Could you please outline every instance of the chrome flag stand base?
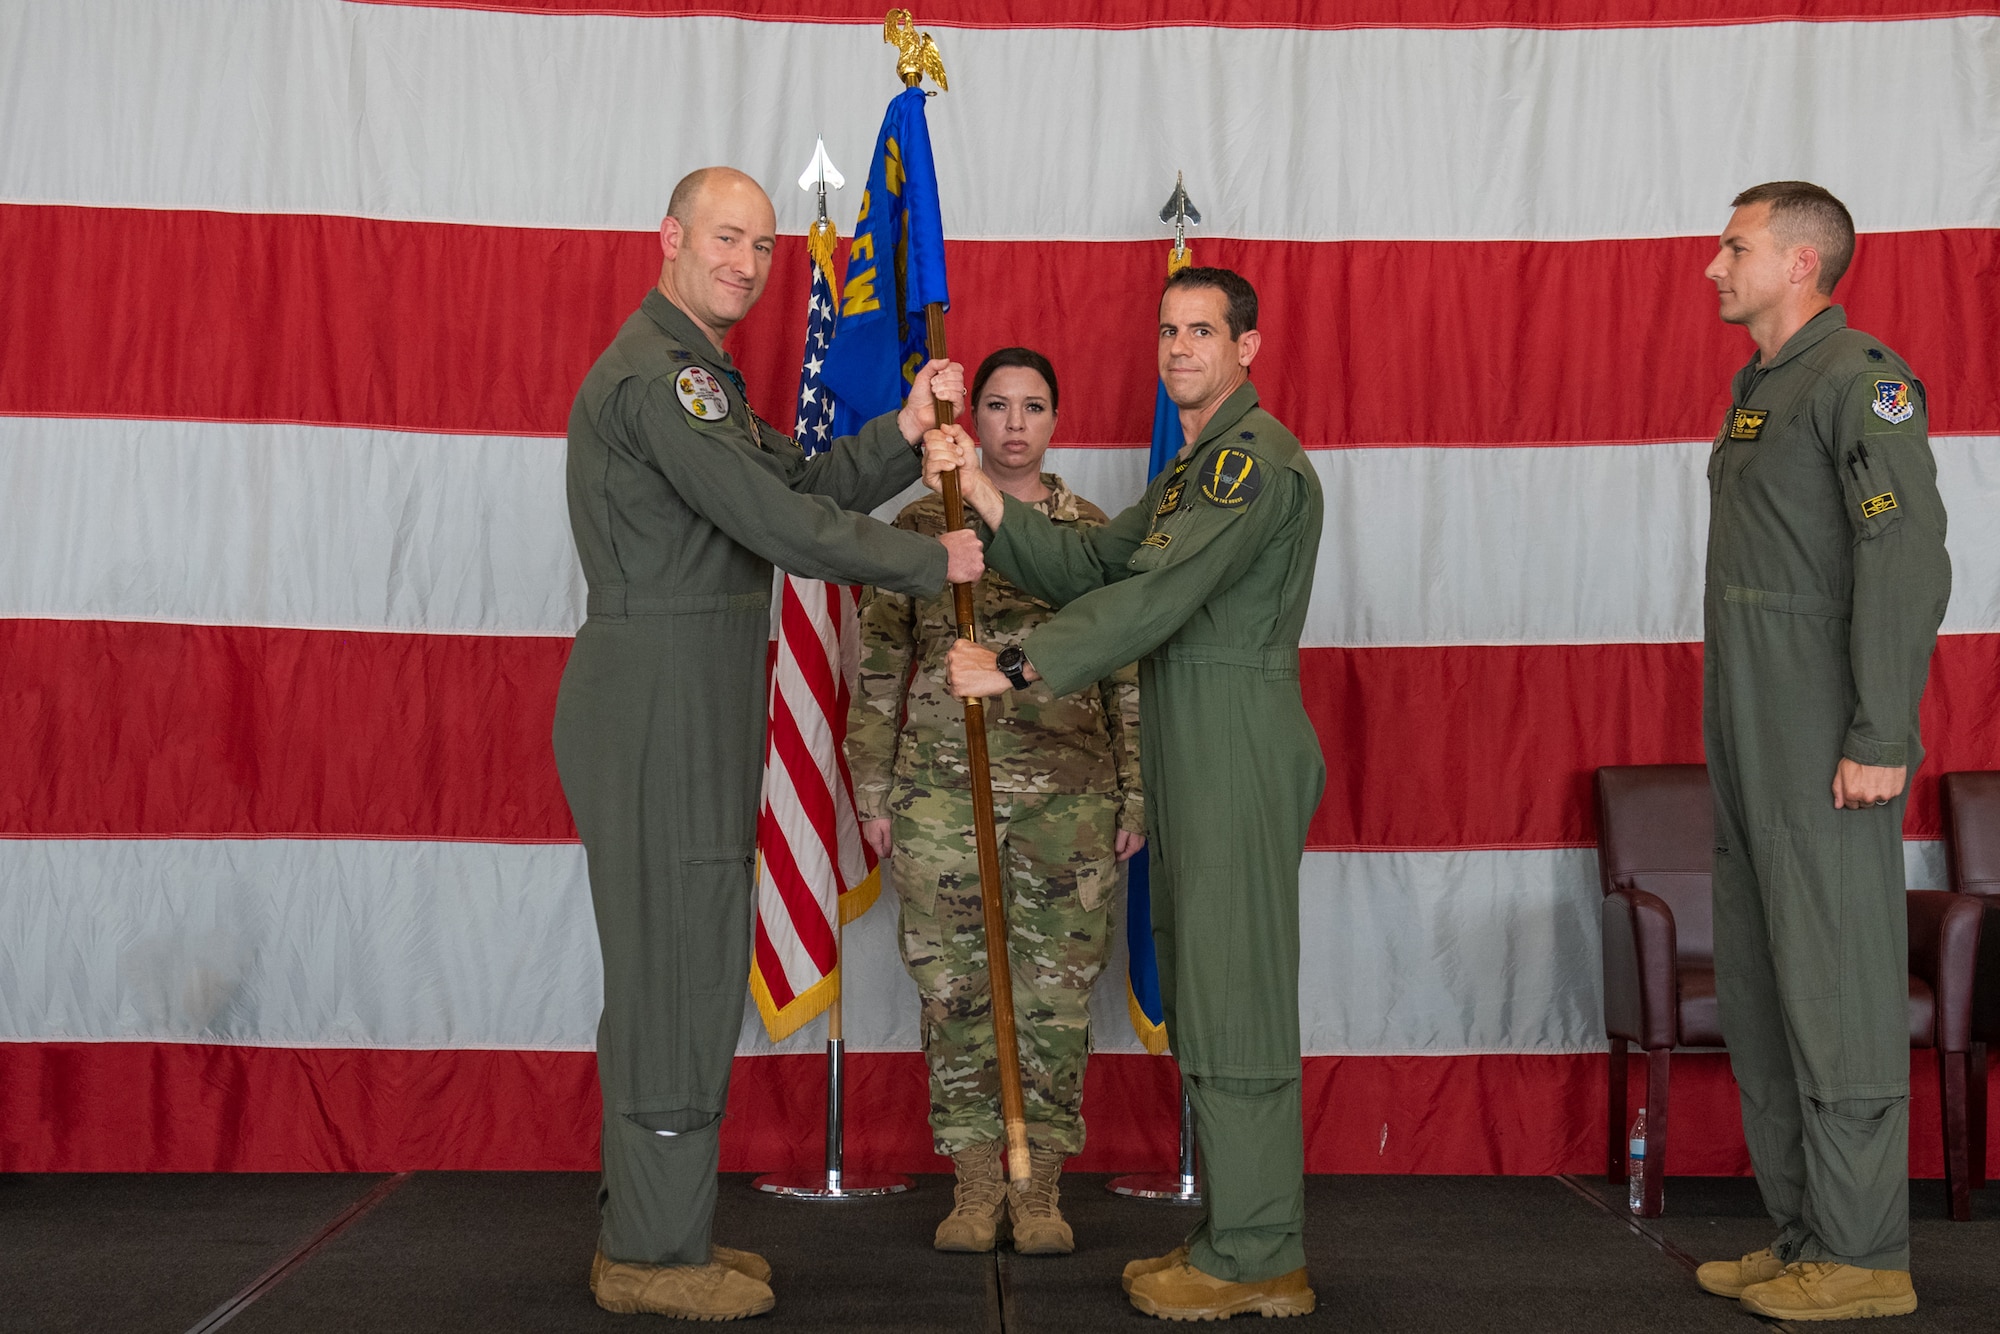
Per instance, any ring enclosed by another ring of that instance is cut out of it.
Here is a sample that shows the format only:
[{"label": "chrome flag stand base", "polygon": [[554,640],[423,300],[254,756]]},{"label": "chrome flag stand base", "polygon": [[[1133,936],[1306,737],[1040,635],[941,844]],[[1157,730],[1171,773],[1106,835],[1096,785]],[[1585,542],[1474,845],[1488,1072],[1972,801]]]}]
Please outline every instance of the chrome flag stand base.
[{"label": "chrome flag stand base", "polygon": [[1116,1177],[1106,1183],[1106,1189],[1118,1195],[1178,1204],[1200,1204],[1202,1200],[1196,1170],[1196,1152],[1191,1105],[1184,1090],[1181,1103],[1179,1171],[1175,1172],[1134,1174]]},{"label": "chrome flag stand base", "polygon": [[914,1184],[909,1177],[894,1173],[872,1172],[847,1173],[843,1169],[844,1041],[842,1035],[840,1000],[836,998],[829,1012],[827,1051],[828,1072],[825,1168],[823,1174],[768,1174],[755,1178],[751,1184],[760,1191],[795,1199],[835,1201],[896,1194],[909,1190]]}]

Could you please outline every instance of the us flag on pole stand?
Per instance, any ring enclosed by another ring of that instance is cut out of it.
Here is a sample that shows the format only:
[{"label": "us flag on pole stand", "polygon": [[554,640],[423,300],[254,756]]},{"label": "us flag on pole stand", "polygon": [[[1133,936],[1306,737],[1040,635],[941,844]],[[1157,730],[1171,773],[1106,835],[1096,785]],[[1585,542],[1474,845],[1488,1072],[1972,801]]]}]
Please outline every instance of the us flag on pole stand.
[{"label": "us flag on pole stand", "polygon": [[[866,913],[880,889],[876,859],[860,835],[843,743],[858,652],[856,618],[859,588],[783,575],[769,698],[769,724],[757,842],[757,902],[751,987],[768,1033],[782,1040],[822,1011],[840,994],[839,925]],[[834,334],[837,294],[831,265],[837,232],[823,219],[808,234],[812,273],[795,436],[808,458],[832,444],[833,398],[819,379]]]}]

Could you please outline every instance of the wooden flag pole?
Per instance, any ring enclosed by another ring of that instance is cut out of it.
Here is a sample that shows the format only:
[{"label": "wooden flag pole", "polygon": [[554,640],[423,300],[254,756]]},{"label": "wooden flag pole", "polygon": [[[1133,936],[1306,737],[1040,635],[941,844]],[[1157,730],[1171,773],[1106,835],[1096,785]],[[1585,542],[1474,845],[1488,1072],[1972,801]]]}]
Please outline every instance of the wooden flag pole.
[{"label": "wooden flag pole", "polygon": [[[984,933],[987,945],[991,1013],[1000,1079],[1001,1109],[1006,1145],[1007,1174],[1014,1187],[1025,1188],[1031,1179],[1018,1044],[1014,1019],[1008,931],[999,862],[983,702],[975,697],[963,700],[971,783]],[[942,90],[948,86],[942,61],[929,34],[917,32],[909,10],[891,9],[885,17],[884,40],[898,49],[897,74],[906,87],[915,88],[929,75]],[[973,585],[956,583],[953,590],[958,633],[965,640],[976,640]],[[943,304],[932,301],[925,309],[929,356],[936,361],[947,357]],[[942,493],[949,530],[966,526],[959,478],[955,471],[942,474]],[[939,427],[953,425],[955,418],[953,404],[939,400],[934,403]]]},{"label": "wooden flag pole", "polygon": [[[1000,1079],[1001,1111],[1007,1146],[1008,1177],[1015,1186],[1026,1188],[1031,1175],[1010,968],[1009,937],[999,860],[983,700],[966,697],[964,707],[984,932],[987,945],[991,1013]],[[959,636],[967,640],[976,640],[973,584],[954,584],[953,593]],[[942,474],[942,493],[948,529],[962,529],[966,523],[959,479],[955,471]],[[933,360],[946,358],[943,305],[933,302],[926,307],[928,350]],[[939,426],[953,425],[955,414],[951,403],[938,399],[935,405]]]}]

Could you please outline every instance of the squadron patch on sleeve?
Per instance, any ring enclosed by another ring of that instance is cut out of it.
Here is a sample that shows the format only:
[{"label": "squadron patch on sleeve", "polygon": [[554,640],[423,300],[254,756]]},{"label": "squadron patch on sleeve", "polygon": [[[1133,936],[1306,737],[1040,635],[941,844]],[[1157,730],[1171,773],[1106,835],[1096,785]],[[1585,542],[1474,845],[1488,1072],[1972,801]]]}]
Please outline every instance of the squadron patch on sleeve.
[{"label": "squadron patch on sleeve", "polygon": [[675,379],[675,390],[678,400],[689,415],[701,421],[717,421],[727,417],[730,411],[730,403],[721,384],[712,373],[700,366],[689,366],[678,373]]},{"label": "squadron patch on sleeve", "polygon": [[1733,440],[1753,441],[1758,439],[1769,415],[1768,410],[1756,410],[1738,407],[1732,410],[1729,438]]},{"label": "squadron patch on sleeve", "polygon": [[1872,411],[1880,418],[1893,424],[1899,424],[1910,419],[1916,411],[1911,401],[1909,385],[1901,380],[1885,380],[1874,382],[1875,394],[1870,406]]},{"label": "squadron patch on sleeve", "polygon": [[1886,492],[1861,502],[1861,512],[1864,519],[1872,518],[1880,514],[1897,508],[1897,502],[1893,492]]},{"label": "squadron patch on sleeve", "polygon": [[1223,448],[1217,452],[1200,472],[1200,495],[1214,505],[1224,508],[1238,508],[1246,505],[1260,493],[1263,485],[1263,472],[1256,458],[1245,451],[1233,448]]}]

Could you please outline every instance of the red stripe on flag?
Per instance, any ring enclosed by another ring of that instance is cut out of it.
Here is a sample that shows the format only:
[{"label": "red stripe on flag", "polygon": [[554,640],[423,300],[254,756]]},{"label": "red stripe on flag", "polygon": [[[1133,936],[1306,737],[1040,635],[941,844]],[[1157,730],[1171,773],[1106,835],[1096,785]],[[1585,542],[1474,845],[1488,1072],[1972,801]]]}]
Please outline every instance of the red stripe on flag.
[{"label": "red stripe on flag", "polygon": [[551,742],[556,690],[570,647],[569,639],[378,634],[92,621],[0,620],[0,834],[71,837],[351,837],[497,841],[572,841],[576,835],[555,771]]},{"label": "red stripe on flag", "polygon": [[[825,912],[802,870],[790,842],[781,834],[760,842],[776,888],[791,919],[791,929],[822,976],[832,969],[837,959],[836,944]],[[781,704],[773,708],[772,729],[777,757],[791,776],[801,809],[811,827],[813,836],[827,851],[834,866],[833,807],[831,796],[818,779],[817,769],[785,712],[786,726],[779,727]],[[810,779],[802,784],[799,775],[802,769],[810,772]]]},{"label": "red stripe on flag", "polygon": [[[0,1043],[0,1166],[9,1172],[528,1170],[596,1170],[601,1106],[590,1052],[258,1048],[140,1043]],[[1307,1170],[1344,1173],[1536,1174],[1603,1170],[1604,1055],[1499,1054],[1440,1056],[1317,1056],[1304,1059]],[[737,1057],[722,1129],[721,1166],[724,1171],[814,1171],[822,1164],[823,1056]],[[1088,1063],[1083,1104],[1090,1144],[1070,1165],[1076,1171],[1159,1170],[1173,1162],[1178,1106],[1175,1066],[1156,1057],[1099,1052]],[[884,1171],[948,1171],[931,1147],[926,1067],[920,1052],[849,1052],[846,1065],[847,1159]],[[1675,1056],[1673,1172],[1703,1176],[1748,1172],[1736,1094],[1722,1052]],[[1911,1171],[1920,1178],[1943,1174],[1933,1053],[1912,1052]],[[1989,1125],[1991,1153],[2000,1159],[2000,1117]],[[2000,1096],[2000,1065],[1988,1074]]]},{"label": "red stripe on flag", "polygon": [[775,1009],[781,1011],[793,1003],[797,994],[790,985],[784,966],[773,944],[764,918],[760,912],[755,916],[753,932],[754,968],[763,983]]},{"label": "red stripe on flag", "polygon": [[[1982,0],[1524,0],[1359,0],[1334,7],[1305,0],[1100,0],[1082,14],[1073,0],[933,0],[918,16],[922,28],[1060,28],[1103,29],[1201,27],[1324,30],[1375,28],[1499,28],[1552,29],[1729,25],[1784,21],[1833,22],[1930,18],[1996,12]],[[651,17],[716,16],[773,22],[880,24],[880,0],[353,0],[378,5],[541,14]]]},{"label": "red stripe on flag", "polygon": [[[654,234],[388,222],[349,218],[0,205],[0,413],[297,422],[449,432],[560,436],[577,384],[658,275]],[[1746,336],[1716,320],[1713,292],[1700,275],[1714,244],[1704,237],[1582,242],[1302,242],[1202,240],[1201,261],[1241,269],[1262,291],[1264,348],[1254,369],[1266,402],[1309,446],[1562,444],[1705,439],[1717,429],[1730,375],[1751,354]],[[1054,360],[1066,388],[1061,442],[1106,444],[1149,440],[1154,397],[1153,332],[1162,242],[950,242],[954,345],[969,363],[1026,335]],[[1934,431],[2000,434],[2000,325],[1986,317],[1986,276],[2000,269],[2000,229],[1869,234],[1840,293],[1852,319],[1906,356],[1928,385]],[[809,277],[801,236],[781,240],[766,296],[729,339],[760,411],[771,422],[791,423]]]},{"label": "red stripe on flag", "polygon": [[[328,632],[123,623],[0,620],[0,835],[37,837],[270,836],[555,841],[575,838],[549,752],[554,703],[569,640]],[[1594,839],[1590,775],[1601,764],[1695,761],[1701,757],[1699,645],[1617,645],[1308,649],[1302,656],[1304,694],[1329,765],[1328,789],[1310,834],[1312,847],[1370,849],[1587,845]],[[1917,779],[1906,831],[1915,838],[1939,836],[1935,775],[1952,770],[2000,768],[2000,634],[1942,638],[1923,705],[1928,755]]]}]

